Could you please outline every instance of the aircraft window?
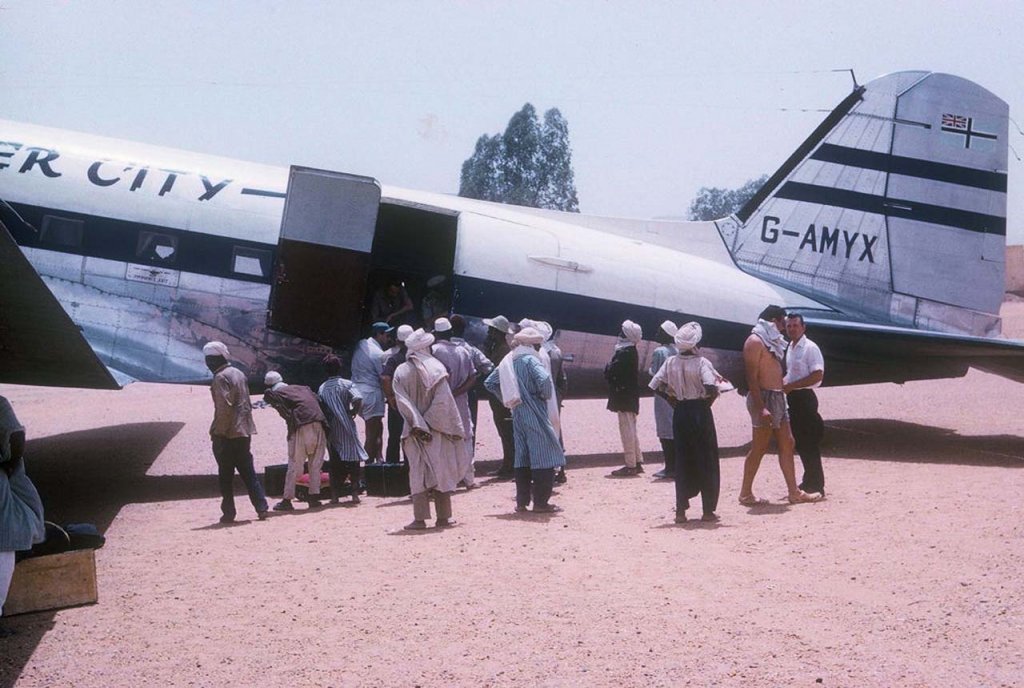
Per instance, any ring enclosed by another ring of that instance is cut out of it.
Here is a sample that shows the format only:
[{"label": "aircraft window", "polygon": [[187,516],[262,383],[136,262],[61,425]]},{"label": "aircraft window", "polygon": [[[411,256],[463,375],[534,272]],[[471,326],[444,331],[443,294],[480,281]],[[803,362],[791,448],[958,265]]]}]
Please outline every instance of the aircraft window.
[{"label": "aircraft window", "polygon": [[269,251],[242,247],[235,247],[233,257],[232,270],[237,274],[247,275],[267,278],[270,274],[270,269],[271,255]]},{"label": "aircraft window", "polygon": [[41,243],[68,248],[76,248],[81,247],[84,221],[50,215],[46,215],[42,218],[40,239]]},{"label": "aircraft window", "polygon": [[140,233],[136,256],[143,261],[168,264],[174,262],[177,246],[177,237],[170,235],[145,231]]}]

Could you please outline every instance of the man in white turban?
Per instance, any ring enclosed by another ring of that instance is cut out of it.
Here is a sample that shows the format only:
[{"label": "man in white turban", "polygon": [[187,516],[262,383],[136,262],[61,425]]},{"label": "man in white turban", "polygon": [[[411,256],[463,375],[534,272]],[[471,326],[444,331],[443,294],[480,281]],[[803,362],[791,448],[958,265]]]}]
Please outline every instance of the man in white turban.
[{"label": "man in white turban", "polygon": [[716,511],[720,489],[720,474],[717,436],[711,405],[719,394],[717,383],[721,377],[706,358],[700,356],[696,348],[702,336],[702,329],[698,323],[690,322],[678,328],[674,338],[678,354],[669,358],[652,379],[649,386],[660,397],[673,407],[673,424],[677,463],[675,483],[675,523],[685,522],[690,499],[701,494],[704,521],[718,521]]},{"label": "man in white turban", "polygon": [[252,504],[260,520],[266,519],[268,507],[263,487],[255,473],[251,451],[251,436],[257,432],[252,417],[248,384],[244,373],[229,364],[227,347],[219,341],[212,341],[203,346],[203,351],[207,367],[214,375],[211,385],[211,394],[214,406],[214,417],[210,430],[213,453],[218,466],[218,482],[221,495],[221,523],[232,523],[235,519],[233,475],[237,471],[245,486]]},{"label": "man in white turban", "polygon": [[469,392],[477,381],[477,372],[473,358],[468,349],[453,342],[452,337],[454,329],[449,318],[441,317],[434,321],[434,332],[435,342],[432,348],[432,353],[445,367],[448,373],[448,383],[459,411],[465,433],[467,463],[465,472],[460,482],[469,490],[477,488],[473,464],[474,448],[474,432],[469,403]]},{"label": "man in white turban", "polygon": [[268,388],[263,398],[285,420],[287,428],[287,443],[289,460],[286,474],[282,500],[274,506],[274,511],[294,511],[291,500],[295,498],[298,479],[304,474],[304,467],[308,467],[308,506],[312,509],[320,507],[321,470],[327,449],[326,420],[320,399],[312,389],[303,385],[286,384],[279,373],[270,370],[265,377],[265,384]]},{"label": "man in white turban", "polygon": [[[664,468],[656,472],[653,477],[660,479],[674,479],[676,467],[672,422],[673,408],[664,398],[654,394],[653,403],[656,429],[656,433],[663,451]],[[648,373],[653,377],[661,368],[665,361],[678,353],[674,345],[674,337],[678,328],[673,322],[666,320],[660,326],[655,334],[655,340],[660,346],[653,352]]]},{"label": "man in white turban", "polygon": [[565,456],[549,416],[548,401],[555,394],[550,374],[540,361],[538,350],[546,338],[537,329],[528,326],[513,337],[514,348],[489,375],[484,383],[487,390],[511,410],[515,451],[514,472],[516,483],[516,512],[525,512],[532,501],[534,513],[550,513],[561,510],[549,501],[553,486],[556,468],[564,466]]},{"label": "man in white turban", "polygon": [[630,476],[643,472],[642,457],[636,426],[639,409],[640,388],[638,374],[638,356],[637,345],[642,339],[642,328],[631,320],[627,320],[622,323],[620,337],[611,360],[605,367],[604,375],[609,387],[607,409],[617,414],[621,441],[624,449],[624,465],[610,474],[617,477]]},{"label": "man in white turban", "polygon": [[397,463],[401,461],[401,444],[404,422],[401,415],[398,411],[394,399],[392,381],[396,368],[406,360],[407,351],[405,345],[405,341],[414,330],[410,325],[404,324],[396,328],[396,344],[385,352],[380,375],[381,388],[387,405],[387,439],[385,453],[385,460],[389,463]]},{"label": "man in white turban", "polygon": [[409,481],[415,519],[404,528],[411,530],[424,529],[430,516],[430,498],[436,501],[436,527],[452,526],[451,496],[464,473],[467,461],[464,441],[466,434],[455,400],[447,381],[448,373],[444,365],[430,353],[435,336],[418,329],[406,338],[407,360],[396,369],[392,383],[396,404],[404,419],[403,448],[409,464]]}]

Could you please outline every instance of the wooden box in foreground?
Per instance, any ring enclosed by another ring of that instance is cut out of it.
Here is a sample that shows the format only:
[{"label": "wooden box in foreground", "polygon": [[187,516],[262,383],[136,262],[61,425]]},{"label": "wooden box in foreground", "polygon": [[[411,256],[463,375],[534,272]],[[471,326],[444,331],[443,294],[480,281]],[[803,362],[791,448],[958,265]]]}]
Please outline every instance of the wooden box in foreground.
[{"label": "wooden box in foreground", "polygon": [[95,550],[85,549],[26,559],[16,564],[7,600],[3,609],[4,616],[90,604],[98,601],[95,558]]}]

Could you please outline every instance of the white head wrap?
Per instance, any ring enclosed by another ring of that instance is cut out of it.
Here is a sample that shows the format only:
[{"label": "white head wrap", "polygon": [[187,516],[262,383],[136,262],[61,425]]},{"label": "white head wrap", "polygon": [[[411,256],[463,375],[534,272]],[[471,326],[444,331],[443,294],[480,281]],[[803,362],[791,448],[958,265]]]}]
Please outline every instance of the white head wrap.
[{"label": "white head wrap", "polygon": [[421,328],[416,330],[406,338],[405,343],[407,348],[410,353],[414,353],[428,350],[435,340],[434,336]]},{"label": "white head wrap", "polygon": [[446,332],[452,330],[452,325],[449,319],[445,317],[440,317],[435,320],[433,328],[435,332]]},{"label": "white head wrap", "polygon": [[276,371],[270,371],[266,373],[264,379],[264,383],[266,387],[271,387],[284,381],[280,373]]},{"label": "white head wrap", "polygon": [[666,320],[660,325],[660,329],[670,336],[675,338],[678,328],[672,321]]},{"label": "white head wrap", "polygon": [[622,323],[622,333],[624,337],[634,344],[638,344],[642,339],[642,327],[630,320],[627,320]]},{"label": "white head wrap", "polygon": [[543,336],[545,342],[551,339],[553,334],[553,330],[552,326],[548,323],[544,321],[536,321],[534,326]]},{"label": "white head wrap", "polygon": [[518,322],[518,326],[520,330],[528,328],[536,328],[537,322],[529,318],[523,318]]},{"label": "white head wrap", "polygon": [[413,328],[409,325],[402,325],[397,328],[396,338],[400,342],[405,342],[408,337],[414,332]]},{"label": "white head wrap", "polygon": [[226,345],[219,341],[211,341],[204,345],[202,349],[204,356],[220,356],[226,359],[230,356]]},{"label": "white head wrap", "polygon": [[526,327],[517,333],[513,338],[513,345],[537,345],[542,344],[545,340],[544,334],[532,327]]},{"label": "white head wrap", "polygon": [[679,327],[674,336],[675,344],[680,353],[692,350],[698,345],[702,337],[702,327],[696,322],[689,322]]}]

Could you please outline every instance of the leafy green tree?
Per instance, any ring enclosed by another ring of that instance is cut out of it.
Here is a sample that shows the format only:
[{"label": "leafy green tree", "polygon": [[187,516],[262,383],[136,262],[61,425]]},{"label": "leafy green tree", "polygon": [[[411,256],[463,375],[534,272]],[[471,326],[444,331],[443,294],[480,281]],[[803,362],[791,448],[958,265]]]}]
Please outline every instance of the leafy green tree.
[{"label": "leafy green tree", "polygon": [[569,140],[568,123],[557,108],[552,108],[545,113],[541,136],[541,155],[538,166],[539,198],[539,207],[579,213],[579,207],[571,159],[571,148]]},{"label": "leafy green tree", "polygon": [[502,144],[500,135],[491,136],[483,135],[477,140],[473,155],[462,164],[461,183],[459,195],[472,198],[491,201],[501,201],[500,172],[498,165],[501,158],[501,148]]},{"label": "leafy green tree", "polygon": [[688,215],[690,220],[712,220],[724,218],[738,211],[749,199],[753,197],[768,179],[768,175],[763,175],[758,178],[749,180],[737,189],[729,189],[713,187],[702,187],[689,206]]},{"label": "leafy green tree", "polygon": [[459,196],[526,206],[578,212],[578,199],[574,181],[567,121],[556,108],[547,111],[541,124],[531,103],[526,103],[510,120],[503,134],[483,135],[477,141],[474,152],[462,165]]}]

